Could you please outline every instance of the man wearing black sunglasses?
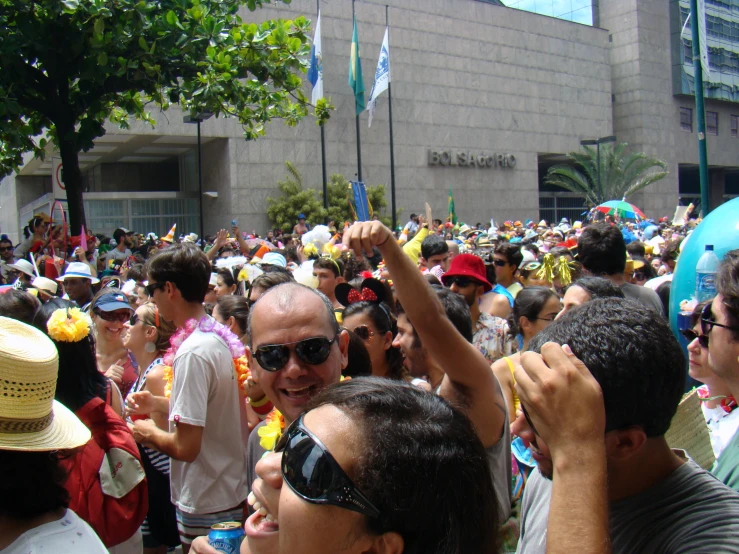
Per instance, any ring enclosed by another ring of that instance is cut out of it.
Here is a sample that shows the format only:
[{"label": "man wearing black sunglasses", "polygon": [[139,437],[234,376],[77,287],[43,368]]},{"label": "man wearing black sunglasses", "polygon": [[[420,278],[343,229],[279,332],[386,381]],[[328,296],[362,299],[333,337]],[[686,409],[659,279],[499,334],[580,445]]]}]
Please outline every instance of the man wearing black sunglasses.
[{"label": "man wearing black sunglasses", "polygon": [[[708,340],[709,362],[711,368],[727,385],[735,399],[739,394],[739,250],[733,250],[725,254],[717,276],[717,295],[701,314],[701,330]],[[713,469],[714,474],[726,484],[739,492],[739,432],[737,432],[722,452]]]},{"label": "man wearing black sunglasses", "polygon": [[0,274],[5,283],[10,283],[12,274],[14,270],[8,266],[16,262],[14,255],[12,242],[7,235],[2,235],[0,238]]},{"label": "man wearing black sunglasses", "polygon": [[[452,307],[455,303],[447,302],[443,304],[410,259],[397,244],[388,228],[378,221],[355,223],[344,235],[344,244],[351,247],[358,256],[371,253],[373,247],[377,247],[382,255],[394,284],[398,301],[403,309],[398,321],[399,334],[396,342],[420,342],[426,352],[426,361],[441,370],[443,376],[437,390],[439,395],[461,407],[471,420],[485,449],[501,512],[502,520],[490,525],[502,524],[511,513],[511,468],[510,433],[506,404],[499,385],[491,370],[488,362],[472,343],[471,321],[467,309],[464,319],[453,313],[455,323],[449,318],[445,305]],[[463,329],[467,337],[458,330]],[[442,288],[444,294],[450,293]]]}]

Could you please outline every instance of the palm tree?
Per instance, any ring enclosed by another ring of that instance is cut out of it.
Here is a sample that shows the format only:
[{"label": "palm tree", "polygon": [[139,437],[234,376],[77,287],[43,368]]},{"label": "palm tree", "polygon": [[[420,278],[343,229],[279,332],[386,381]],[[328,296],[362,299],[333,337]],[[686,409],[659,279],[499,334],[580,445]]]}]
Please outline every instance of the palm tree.
[{"label": "palm tree", "polygon": [[[583,145],[584,152],[572,152],[567,155],[579,169],[569,165],[557,165],[549,168],[544,183],[559,186],[567,190],[583,195],[590,206],[596,206],[608,200],[623,199],[665,177],[667,164],[659,159],[650,157],[641,152],[625,153],[628,144],[623,142],[614,146],[610,144],[601,146],[600,159],[600,169],[597,163],[597,152],[595,148]],[[654,167],[660,170],[653,171]]]}]

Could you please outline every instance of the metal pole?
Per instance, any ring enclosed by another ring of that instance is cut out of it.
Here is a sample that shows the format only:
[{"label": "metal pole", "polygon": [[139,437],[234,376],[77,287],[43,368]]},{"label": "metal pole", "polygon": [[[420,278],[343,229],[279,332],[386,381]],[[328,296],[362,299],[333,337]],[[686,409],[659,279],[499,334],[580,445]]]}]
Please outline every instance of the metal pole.
[{"label": "metal pole", "polygon": [[[359,114],[355,115],[356,131],[357,159],[358,167],[357,180],[361,182],[362,180],[362,173],[361,150],[360,123],[359,118]],[[355,4],[354,0],[352,0],[352,4],[353,24],[356,25],[355,10]],[[356,113],[356,98],[355,100],[355,113]],[[359,52],[357,52],[358,58],[359,60]]]},{"label": "metal pole", "polygon": [[[322,167],[323,199],[324,209],[328,211],[329,204],[328,199],[327,176],[325,144],[325,133],[324,124],[322,123],[320,127],[321,133],[321,151]],[[320,14],[320,0],[316,0],[317,6],[317,13]],[[326,214],[325,223],[328,223],[328,214]]]},{"label": "metal pole", "polygon": [[[394,231],[397,227],[396,192],[395,183],[394,149],[393,132],[392,101],[391,88],[391,82],[389,79],[388,84],[388,95],[389,117],[389,131],[390,153],[391,189],[392,230]],[[386,26],[388,29],[388,44],[389,42],[389,29],[388,6],[386,4]]]},{"label": "metal pole", "polygon": [[596,143],[597,157],[597,169],[598,191],[598,199],[599,203],[603,203],[604,199],[603,200],[602,187],[601,177],[600,156],[600,143],[599,139]]},{"label": "metal pole", "polygon": [[701,198],[701,210],[704,218],[710,211],[707,150],[706,139],[705,112],[704,97],[703,76],[700,55],[700,44],[697,0],[690,0],[690,5],[692,40],[692,48],[695,88],[695,101],[697,117],[698,137],[699,171]]},{"label": "metal pole", "polygon": [[201,145],[201,122],[198,117],[197,124],[197,139],[198,161],[198,181],[199,199],[200,221],[200,231],[201,249],[204,249],[205,245],[204,228],[203,201],[202,178],[202,168]]}]

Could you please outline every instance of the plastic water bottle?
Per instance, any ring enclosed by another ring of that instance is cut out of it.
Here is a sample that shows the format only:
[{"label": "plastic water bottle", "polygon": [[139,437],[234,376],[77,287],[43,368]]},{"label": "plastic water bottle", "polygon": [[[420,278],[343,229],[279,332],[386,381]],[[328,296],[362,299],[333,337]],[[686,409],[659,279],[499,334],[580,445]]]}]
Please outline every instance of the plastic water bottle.
[{"label": "plastic water bottle", "polygon": [[719,264],[719,260],[714,251],[714,245],[706,245],[704,254],[699,259],[696,269],[696,299],[699,303],[712,299],[716,294],[716,276]]}]

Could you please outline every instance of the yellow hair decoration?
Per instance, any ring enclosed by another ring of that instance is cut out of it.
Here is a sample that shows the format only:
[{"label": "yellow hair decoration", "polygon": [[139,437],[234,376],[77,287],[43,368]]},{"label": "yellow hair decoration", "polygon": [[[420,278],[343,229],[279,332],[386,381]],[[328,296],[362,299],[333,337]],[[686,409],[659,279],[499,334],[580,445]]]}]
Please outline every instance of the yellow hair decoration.
[{"label": "yellow hair decoration", "polygon": [[303,253],[306,257],[310,258],[316,256],[318,256],[318,252],[317,248],[314,243],[310,243],[305,245],[303,249]]},{"label": "yellow hair decoration", "polygon": [[79,308],[71,308],[67,309],[59,309],[53,312],[47,323],[47,328],[49,336],[54,340],[58,342],[77,342],[85,338],[89,335],[91,325],[91,321],[88,315],[83,313]]},{"label": "yellow hair decoration", "polygon": [[242,268],[238,274],[237,278],[238,282],[242,282],[247,281],[249,280],[249,276],[246,270]]},{"label": "yellow hair decoration", "polygon": [[560,280],[561,286],[568,286],[572,282],[571,271],[571,267],[569,262],[566,256],[560,256],[557,261],[556,273]]},{"label": "yellow hair decoration", "polygon": [[542,260],[542,264],[539,270],[536,274],[537,278],[551,284],[553,282],[555,275],[555,259],[553,255],[549,253],[547,253]]},{"label": "yellow hair decoration", "polygon": [[341,250],[338,246],[328,243],[323,246],[323,257],[329,257],[334,260],[339,258],[341,254]]}]

